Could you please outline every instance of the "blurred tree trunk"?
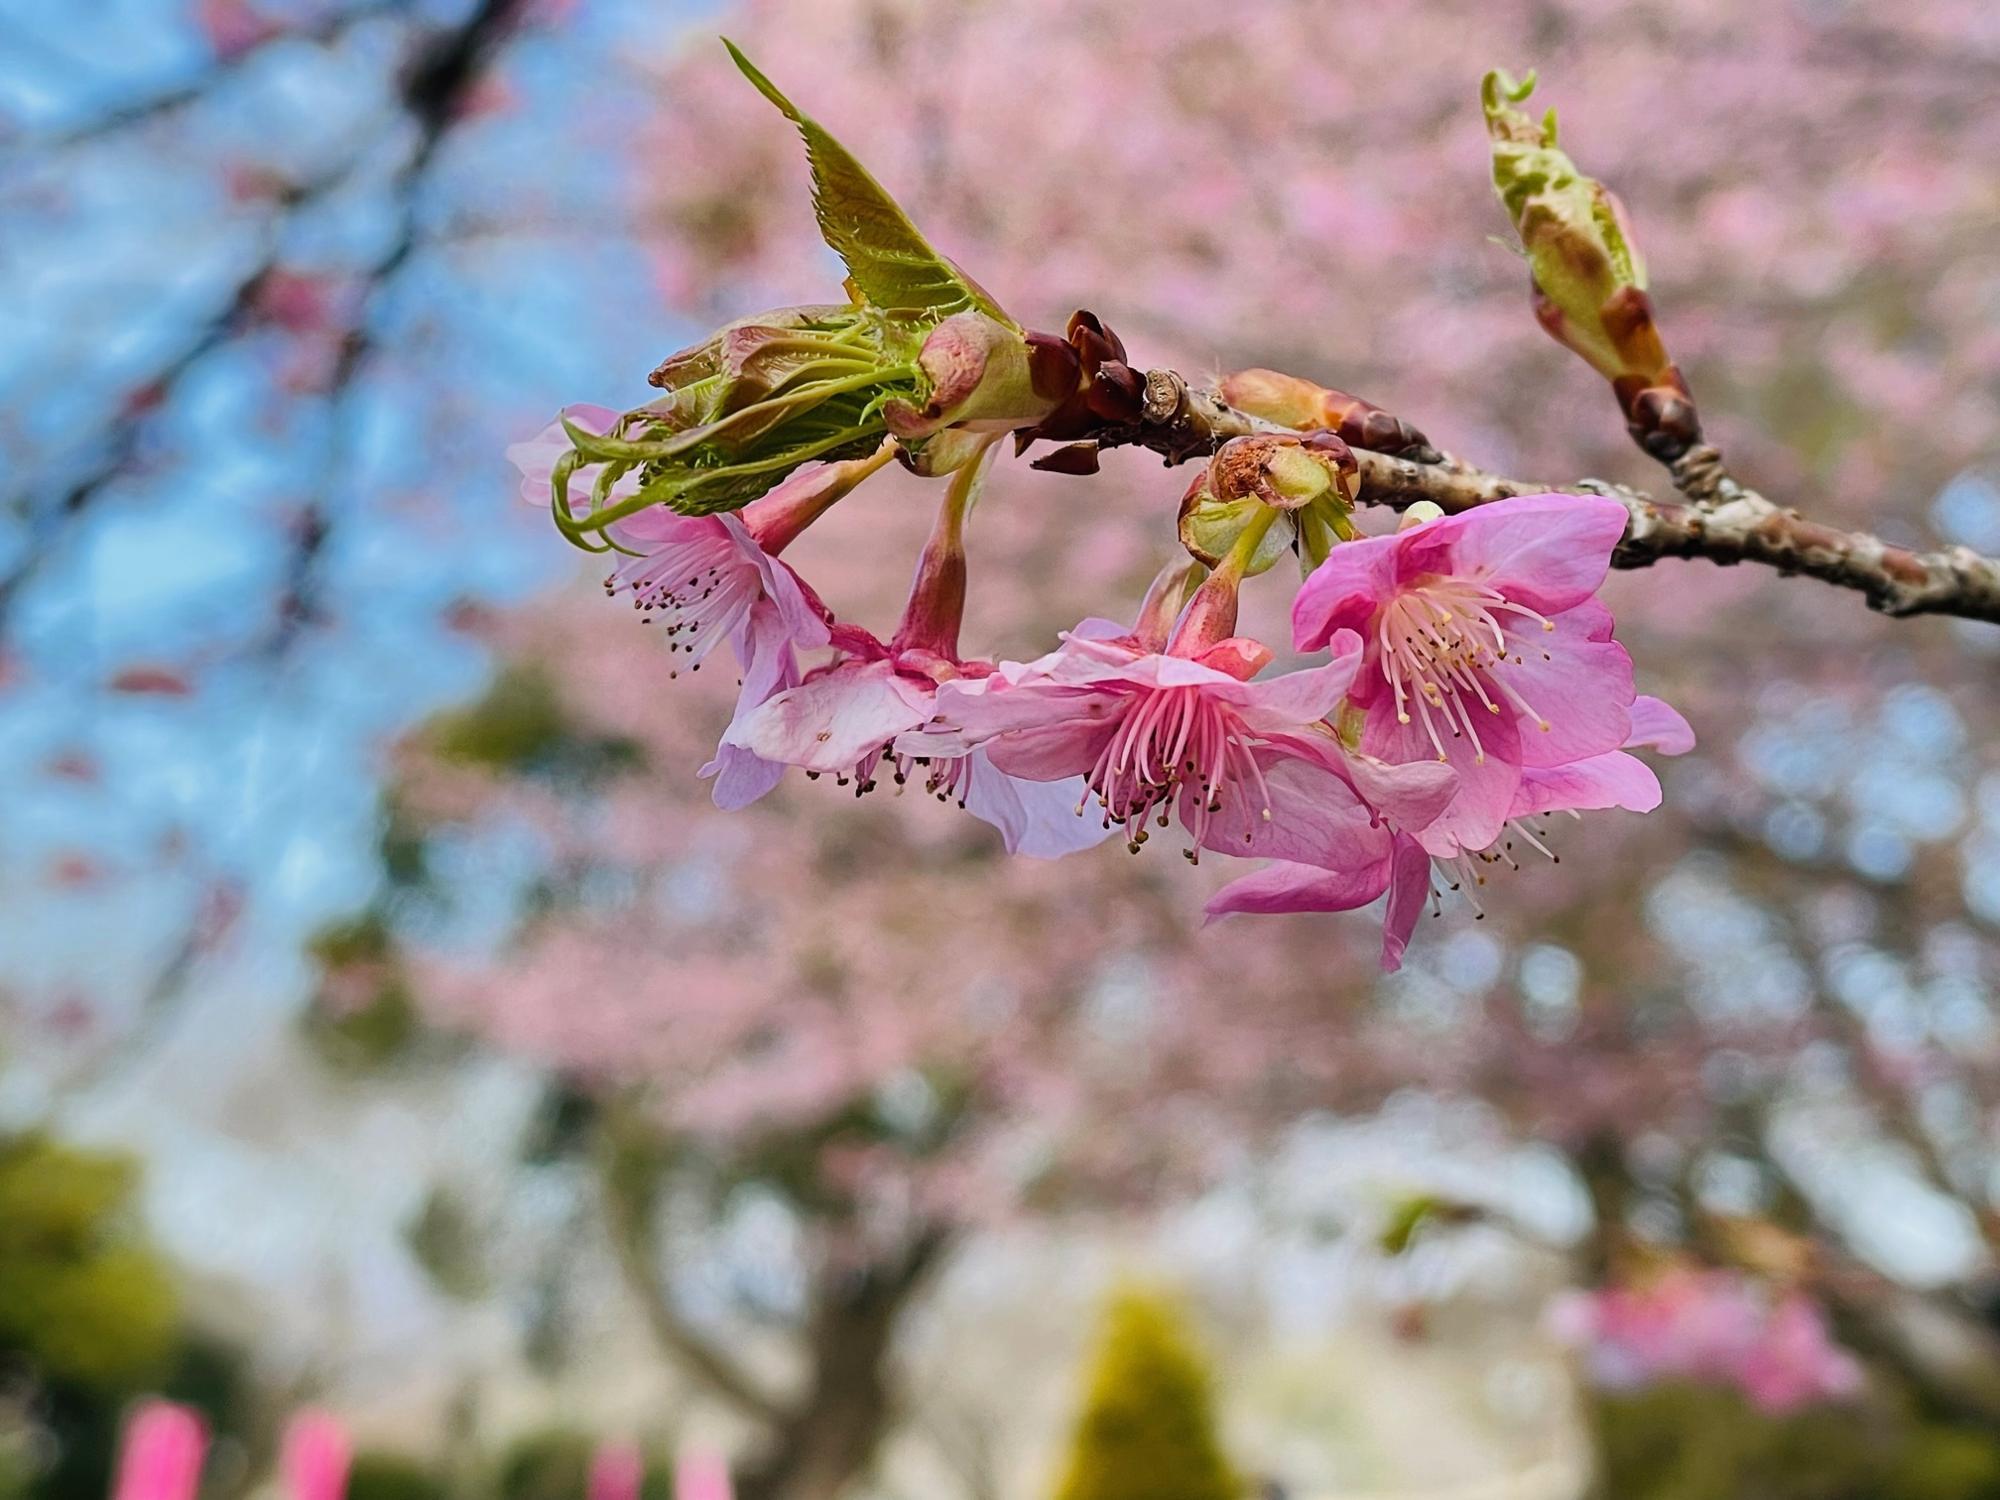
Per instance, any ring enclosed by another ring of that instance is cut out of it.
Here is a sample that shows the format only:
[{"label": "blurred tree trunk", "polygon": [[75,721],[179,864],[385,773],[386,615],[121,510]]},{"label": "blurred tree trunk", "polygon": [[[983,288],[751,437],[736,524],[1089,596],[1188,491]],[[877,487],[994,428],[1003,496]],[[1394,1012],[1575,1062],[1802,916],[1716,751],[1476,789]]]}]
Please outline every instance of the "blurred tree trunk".
[{"label": "blurred tree trunk", "polygon": [[628,1114],[613,1110],[600,1141],[600,1176],[607,1227],[618,1264],[661,1352],[710,1395],[755,1422],[764,1434],[746,1469],[737,1475],[737,1500],[833,1500],[868,1470],[900,1411],[889,1362],[901,1315],[952,1246],[951,1231],[936,1225],[917,1225],[903,1241],[860,1263],[826,1255],[814,1273],[809,1312],[799,1336],[803,1379],[796,1393],[778,1391],[732,1349],[682,1318],[660,1273],[655,1208],[663,1158],[658,1138]]},{"label": "blurred tree trunk", "polygon": [[949,1247],[949,1235],[936,1229],[921,1232],[898,1258],[824,1276],[816,1291],[804,1349],[809,1366],[806,1390],[774,1426],[767,1446],[738,1481],[738,1500],[834,1500],[870,1467],[898,1412],[888,1361],[900,1316]]}]

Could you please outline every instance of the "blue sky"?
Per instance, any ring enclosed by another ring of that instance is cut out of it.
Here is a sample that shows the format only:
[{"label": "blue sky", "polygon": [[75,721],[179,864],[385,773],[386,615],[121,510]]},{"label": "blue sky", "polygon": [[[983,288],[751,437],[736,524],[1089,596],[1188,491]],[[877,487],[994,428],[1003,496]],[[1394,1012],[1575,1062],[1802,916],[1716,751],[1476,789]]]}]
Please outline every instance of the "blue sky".
[{"label": "blue sky", "polygon": [[[575,576],[577,560],[519,497],[500,452],[568,399],[631,404],[649,368],[687,332],[660,311],[630,219],[625,163],[603,144],[647,109],[645,66],[714,7],[591,0],[511,41],[495,67],[507,101],[452,130],[413,204],[416,249],[370,296],[361,319],[373,351],[343,405],[285,392],[286,335],[263,327],[226,340],[190,364],[73,524],[49,520],[53,499],[103,460],[128,398],[176,359],[266,256],[293,272],[342,278],[381,258],[404,222],[397,178],[415,135],[392,90],[412,24],[451,24],[468,9],[456,0],[377,5],[327,45],[281,40],[223,67],[179,0],[121,0],[80,8],[0,0],[0,573],[36,558],[1,632],[0,772],[10,790],[0,802],[0,1124],[49,1119],[78,1135],[140,1143],[155,1157],[154,1218],[190,1260],[278,1286],[337,1264],[399,1325],[425,1297],[394,1236],[430,1177],[502,1152],[532,1085],[504,1064],[470,1067],[436,1098],[363,1098],[298,1073],[293,1110],[320,1132],[320,1148],[245,1138],[241,1102],[271,1078],[306,1068],[292,1025],[308,984],[299,938],[369,895],[382,747],[437,706],[476,691],[489,665],[439,614],[463,600],[506,604]],[[144,1026],[137,1002],[215,879],[240,884],[251,900],[238,936]],[[326,618],[279,658],[262,649],[286,577],[294,517],[313,501],[334,521],[319,567]],[[289,215],[229,190],[256,173],[338,184]],[[171,667],[191,682],[185,697],[105,692],[112,676],[135,665]],[[92,135],[93,122],[196,84],[198,100],[125,128]],[[98,1017],[87,1045],[52,1042],[49,1019],[78,996]],[[51,870],[81,852],[99,871],[81,884],[51,880]],[[323,17],[344,6],[273,3],[272,16]],[[94,765],[92,780],[48,775],[56,758]],[[383,1172],[382,1135],[415,1141]]]}]

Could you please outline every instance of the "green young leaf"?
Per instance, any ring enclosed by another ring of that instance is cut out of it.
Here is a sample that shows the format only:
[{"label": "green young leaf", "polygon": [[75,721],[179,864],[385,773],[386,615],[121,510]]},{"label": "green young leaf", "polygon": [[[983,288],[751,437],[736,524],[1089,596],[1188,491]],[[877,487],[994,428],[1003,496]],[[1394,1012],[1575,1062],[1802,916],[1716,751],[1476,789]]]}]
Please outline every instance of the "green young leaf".
[{"label": "green young leaf", "polygon": [[740,71],[797,127],[808,149],[817,219],[826,242],[840,255],[861,295],[884,312],[899,316],[944,317],[973,308],[1019,329],[987,293],[932,247],[897,203],[856,158],[820,125],[804,114],[726,38],[723,42]]}]

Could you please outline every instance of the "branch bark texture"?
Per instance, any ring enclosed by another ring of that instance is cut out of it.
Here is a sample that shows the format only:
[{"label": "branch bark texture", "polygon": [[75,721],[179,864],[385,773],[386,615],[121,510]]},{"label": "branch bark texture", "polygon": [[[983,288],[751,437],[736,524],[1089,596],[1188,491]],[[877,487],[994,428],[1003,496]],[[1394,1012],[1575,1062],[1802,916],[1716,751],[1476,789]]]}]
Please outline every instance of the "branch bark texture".
[{"label": "branch bark texture", "polygon": [[[1862,593],[1874,610],[1896,617],[1936,614],[2000,624],[2000,561],[1959,545],[1925,552],[1898,546],[1872,534],[1827,526],[1731,481],[1712,487],[1712,500],[1665,501],[1638,490],[1591,480],[1550,483],[1503,477],[1448,457],[1441,463],[1421,463],[1357,448],[1360,501],[1399,509],[1427,501],[1452,514],[1516,495],[1557,491],[1606,495],[1624,504],[1631,518],[1614,560],[1614,566],[1636,570],[1670,557],[1702,558],[1723,565],[1751,562]],[[1137,445],[1159,453],[1171,464],[1210,454],[1230,438],[1273,429],[1171,371],[1157,370],[1147,374],[1144,412],[1138,422],[1096,434],[1099,446]]]}]

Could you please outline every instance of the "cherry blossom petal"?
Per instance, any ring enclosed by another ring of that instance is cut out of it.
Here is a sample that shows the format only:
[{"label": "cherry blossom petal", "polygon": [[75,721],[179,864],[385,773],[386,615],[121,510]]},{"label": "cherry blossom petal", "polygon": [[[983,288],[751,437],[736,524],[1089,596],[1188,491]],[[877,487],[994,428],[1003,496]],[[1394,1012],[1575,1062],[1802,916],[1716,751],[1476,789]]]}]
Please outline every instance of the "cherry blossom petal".
[{"label": "cherry blossom petal", "polygon": [[1275,862],[1229,883],[1207,901],[1204,912],[1211,919],[1227,915],[1349,911],[1364,905],[1380,896],[1387,887],[1391,862],[1385,858],[1379,865],[1363,869],[1331,870],[1300,864]]},{"label": "cherry blossom petal", "polygon": [[[1201,842],[1209,849],[1236,856],[1266,858],[1329,869],[1349,870],[1379,864],[1388,854],[1391,836],[1344,780],[1323,765],[1282,751],[1262,747],[1254,752],[1260,772],[1259,778],[1231,777],[1215,797],[1219,805],[1208,817]],[[1192,828],[1199,825],[1189,809],[1199,807],[1199,790],[1190,788],[1181,799],[1182,822]]]},{"label": "cherry blossom petal", "polygon": [[984,751],[974,751],[968,768],[964,804],[966,810],[1000,830],[1008,852],[1052,860],[1094,846],[1108,837],[1111,831],[1101,817],[1078,813],[1087,796],[1080,776],[1060,781],[1034,781],[1001,773]]},{"label": "cherry blossom petal", "polygon": [[1255,730],[1279,730],[1316,722],[1330,715],[1353,685],[1362,662],[1362,641],[1354,631],[1337,631],[1331,645],[1333,659],[1322,666],[1307,668],[1248,683],[1243,702],[1244,720]]},{"label": "cherry blossom petal", "polygon": [[745,560],[758,569],[764,593],[775,603],[793,641],[802,649],[814,649],[828,644],[830,619],[827,609],[790,566],[766,553],[751,536],[741,520],[732,513],[718,517]]},{"label": "cherry blossom petal", "polygon": [[820,772],[845,773],[864,757],[929,719],[934,695],[922,685],[899,675],[890,661],[848,662],[816,675],[768,700],[725,734],[724,743],[744,747],[766,758]]},{"label": "cherry blossom petal", "polygon": [[[800,680],[797,658],[774,603],[760,598],[732,641],[743,677],[730,729],[734,729],[774,695],[797,685]],[[727,735],[713,757],[698,773],[714,780],[712,795],[716,806],[726,811],[739,810],[762,798],[780,782],[785,770],[784,762],[767,760],[742,747],[727,742]]]},{"label": "cherry blossom petal", "polygon": [[[1531,621],[1506,626],[1510,659],[1489,671],[1533,711],[1519,715],[1520,758],[1523,766],[1553,766],[1615,750],[1624,745],[1631,729],[1630,708],[1634,698],[1632,661],[1624,647],[1611,638],[1611,613],[1596,601],[1587,601],[1556,617],[1554,631],[1546,631]],[[1504,692],[1493,697],[1505,709],[1519,709]]]},{"label": "cherry blossom petal", "polygon": [[1630,707],[1631,730],[1624,748],[1653,748],[1666,755],[1680,755],[1693,749],[1695,742],[1694,732],[1686,719],[1676,710],[1659,698],[1640,694]]},{"label": "cherry blossom petal", "polygon": [[[1484,755],[1478,756],[1466,739],[1445,734],[1440,711],[1431,709],[1447,756],[1443,763],[1457,774],[1459,785],[1448,806],[1416,835],[1432,855],[1449,858],[1462,850],[1484,849],[1498,837],[1511,811],[1522,780],[1519,740],[1512,719],[1502,714],[1479,726]],[[1382,698],[1366,710],[1362,740],[1363,752],[1394,765],[1438,760],[1432,741],[1417,718],[1401,723],[1390,700]]]},{"label": "cherry blossom petal", "polygon": [[1640,760],[1619,750],[1565,765],[1524,770],[1516,804],[1515,817],[1562,810],[1580,811],[1619,808],[1643,814],[1659,807],[1663,795],[1656,774]]},{"label": "cherry blossom petal", "polygon": [[[913,736],[905,748],[906,753],[956,755],[1003,738],[1019,743],[1025,734],[1057,728],[1079,728],[1101,748],[1103,734],[1108,734],[1131,694],[1117,689],[1034,680],[1014,683],[999,675],[987,678],[954,680],[941,686],[934,708],[936,722],[926,727],[923,738],[933,748],[920,750]],[[1090,759],[1078,765],[1031,778],[1041,780],[1079,774],[1088,768]],[[1026,771],[1010,767],[1010,774],[1029,775]]]},{"label": "cherry blossom petal", "polygon": [[1399,582],[1396,557],[1408,533],[1353,540],[1334,547],[1325,561],[1306,579],[1294,601],[1291,614],[1295,649],[1304,652],[1326,647],[1339,629],[1365,630],[1383,601],[1393,596]]},{"label": "cherry blossom petal", "polygon": [[1388,887],[1388,902],[1385,910],[1381,967],[1386,974],[1399,970],[1417,921],[1431,896],[1431,858],[1419,842],[1409,836],[1399,835],[1395,841]]},{"label": "cherry blossom petal", "polygon": [[[545,509],[551,503],[554,466],[573,446],[559,419],[551,422],[532,438],[507,446],[504,457],[521,473],[520,493],[523,500]],[[577,403],[565,408],[562,415],[586,430],[600,434],[608,430],[620,414],[605,407]],[[580,511],[589,508],[592,480],[588,470],[572,475],[569,485],[571,506]],[[620,477],[611,492],[620,499],[638,492],[641,482],[636,469]]]},{"label": "cherry blossom petal", "polygon": [[1589,599],[1606,580],[1612,551],[1623,537],[1629,518],[1624,506],[1611,498],[1552,493],[1522,496],[1482,505],[1458,515],[1441,519],[1404,536],[1432,535],[1431,540],[1449,544],[1449,572],[1482,581],[1511,599],[1548,615],[1571,609]]}]

